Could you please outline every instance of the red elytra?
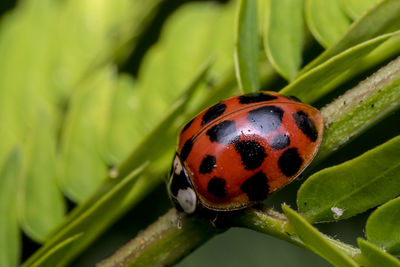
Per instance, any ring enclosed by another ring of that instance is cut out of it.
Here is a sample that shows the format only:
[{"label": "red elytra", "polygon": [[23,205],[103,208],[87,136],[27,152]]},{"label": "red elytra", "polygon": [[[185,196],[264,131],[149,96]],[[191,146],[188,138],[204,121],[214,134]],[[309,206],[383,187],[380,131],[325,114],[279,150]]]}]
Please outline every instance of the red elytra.
[{"label": "red elytra", "polygon": [[200,113],[182,129],[179,138],[179,144],[168,184],[169,193],[177,209],[190,213],[194,212],[198,206],[209,210],[220,211],[229,211],[245,208],[264,199],[270,194],[280,189],[295,179],[310,163],[316,154],[321,143],[323,132],[323,118],[318,110],[293,98],[284,96],[274,92],[260,92],[237,96],[224,100]]}]

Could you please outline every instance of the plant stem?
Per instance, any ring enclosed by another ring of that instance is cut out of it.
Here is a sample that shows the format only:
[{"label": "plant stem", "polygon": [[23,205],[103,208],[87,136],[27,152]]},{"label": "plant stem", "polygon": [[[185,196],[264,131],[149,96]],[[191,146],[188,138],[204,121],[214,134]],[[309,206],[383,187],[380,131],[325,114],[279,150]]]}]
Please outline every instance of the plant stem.
[{"label": "plant stem", "polygon": [[161,266],[170,265],[177,262],[186,255],[218,233],[226,229],[220,229],[212,226],[209,221],[203,219],[197,216],[188,216],[173,209],[171,209],[164,215],[124,246],[120,248],[117,252],[107,259],[99,263],[97,266],[105,267],[118,266]]},{"label": "plant stem", "polygon": [[[229,229],[227,228],[217,228],[208,221],[197,216],[189,216],[172,209],[164,215],[124,246],[108,258],[97,264],[97,266],[102,267],[127,266],[160,266],[171,265],[177,262],[196,248],[210,239],[215,235]],[[299,247],[310,250],[300,239],[293,229],[286,217],[282,214],[273,210],[274,209],[263,206],[256,208],[252,208],[236,213],[229,222],[230,226],[234,226],[246,228],[262,233],[270,235],[289,242]],[[358,263],[365,266],[366,261],[358,249],[334,239],[326,236],[327,240],[342,251],[351,257]]]},{"label": "plant stem", "polygon": [[[289,242],[297,246],[308,250],[314,253],[316,253],[306,246],[295,232],[292,226],[289,222],[286,216],[266,206],[262,206],[258,209],[252,208],[246,210],[239,216],[234,219],[236,226],[247,228],[258,232],[270,235]],[[367,266],[369,265],[366,259],[361,254],[359,249],[345,243],[339,241],[328,236],[324,235],[327,241],[349,256],[361,266]]]}]

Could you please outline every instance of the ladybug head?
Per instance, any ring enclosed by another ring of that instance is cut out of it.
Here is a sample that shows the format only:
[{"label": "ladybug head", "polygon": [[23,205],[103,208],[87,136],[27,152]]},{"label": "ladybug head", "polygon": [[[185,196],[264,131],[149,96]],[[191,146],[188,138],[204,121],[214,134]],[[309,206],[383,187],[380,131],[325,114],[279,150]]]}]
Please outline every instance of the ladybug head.
[{"label": "ladybug head", "polygon": [[189,214],[193,213],[196,209],[197,203],[197,197],[192,184],[185,168],[178,154],[176,154],[174,159],[168,184],[168,191],[169,195],[175,206],[177,210],[182,211]]}]

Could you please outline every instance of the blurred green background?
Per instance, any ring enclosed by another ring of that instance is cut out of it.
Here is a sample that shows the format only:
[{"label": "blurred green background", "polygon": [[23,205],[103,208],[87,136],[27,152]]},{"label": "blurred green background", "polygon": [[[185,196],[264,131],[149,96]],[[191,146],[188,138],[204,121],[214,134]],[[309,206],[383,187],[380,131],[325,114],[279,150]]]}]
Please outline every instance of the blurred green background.
[{"label": "blurred green background", "polygon": [[[234,27],[237,1],[131,0],[23,0],[19,1],[3,0],[0,5],[0,163],[3,168],[6,161],[14,151],[20,151],[20,181],[2,181],[4,207],[0,211],[8,216],[0,230],[11,229],[10,235],[21,236],[22,251],[17,250],[21,244],[11,244],[10,253],[21,254],[22,260],[26,260],[67,213],[93,193],[104,177],[126,158],[129,154],[162,118],[185,88],[203,63],[212,55],[216,59],[211,71],[192,106],[209,92],[210,88],[232,72],[234,41]],[[245,229],[233,228],[209,241],[180,262],[177,266],[330,266],[327,262],[314,254],[277,239]],[[158,180],[152,181],[142,201],[109,229],[74,261],[70,266],[91,266],[106,257],[171,208],[164,184]],[[392,120],[400,120],[399,113],[394,113],[368,133],[353,141],[352,147],[333,157],[329,164],[343,162],[400,133],[400,127],[393,127]],[[362,236],[368,213],[337,223],[317,225],[321,231],[349,244],[356,244],[356,238]],[[267,204],[279,208],[282,202],[295,206],[296,191],[301,183],[296,182],[267,200]],[[262,89],[278,90],[286,83],[280,76],[270,78],[274,87]],[[314,41],[306,60],[324,49]],[[374,70],[356,79],[361,80]],[[265,2],[259,1],[260,11]],[[316,106],[325,104],[323,100]]]}]

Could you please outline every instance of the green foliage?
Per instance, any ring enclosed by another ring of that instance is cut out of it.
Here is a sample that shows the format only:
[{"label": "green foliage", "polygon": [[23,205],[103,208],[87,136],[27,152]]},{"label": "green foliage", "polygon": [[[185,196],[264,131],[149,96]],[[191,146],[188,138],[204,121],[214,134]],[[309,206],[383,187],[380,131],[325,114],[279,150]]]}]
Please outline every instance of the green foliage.
[{"label": "green foliage", "polygon": [[27,140],[24,146],[24,166],[19,185],[18,201],[17,205],[20,225],[28,235],[38,242],[43,242],[50,231],[62,221],[65,211],[65,207],[64,200],[58,187],[55,179],[56,175],[56,154],[54,130],[50,121],[45,113],[38,112],[38,113],[27,136]]},{"label": "green foliage", "polygon": [[352,266],[354,267],[359,266],[350,256],[345,254],[342,252],[328,241],[327,237],[324,236],[316,229],[310,224],[302,217],[293,210],[283,204],[282,208],[286,216],[296,232],[297,232],[304,243],[312,250],[328,261],[335,266],[339,266],[348,267]]},{"label": "green foliage", "polygon": [[336,44],[326,50],[318,57],[304,68],[303,68],[301,74],[328,60],[330,58],[356,45],[376,37],[385,33],[392,32],[400,29],[400,21],[398,20],[398,16],[400,9],[400,2],[396,0],[383,0],[377,5],[370,9],[364,15],[354,22]]},{"label": "green foliage", "polygon": [[107,133],[108,122],[107,119],[111,111],[111,103],[113,99],[113,95],[119,88],[115,86],[117,81],[115,76],[110,68],[105,68],[83,82],[81,86],[71,97],[69,103],[69,110],[63,126],[63,132],[60,143],[58,179],[65,194],[74,201],[81,202],[89,196],[101,182],[103,177],[107,175],[107,164],[112,164],[108,160],[106,146],[108,138]]},{"label": "green foliage", "polygon": [[351,18],[356,19],[360,17],[370,8],[374,6],[377,2],[378,4],[379,0],[341,0],[341,4],[343,8],[346,12]]},{"label": "green foliage", "polygon": [[235,62],[238,81],[239,86],[242,92],[252,92],[260,90],[259,57],[259,50],[257,10],[257,2],[252,0],[240,0],[240,6],[238,10],[237,21],[237,25],[235,49]]},{"label": "green foliage", "polygon": [[264,43],[269,59],[276,69],[282,76],[291,81],[295,78],[300,68],[302,61],[303,40],[304,36],[303,31],[303,8],[302,10],[303,0],[270,0],[267,8],[266,23],[266,31],[264,37]]},{"label": "green foliage", "polygon": [[397,226],[400,215],[400,198],[396,198],[388,202],[380,207],[375,211],[371,215],[368,220],[366,226],[366,234],[369,241],[377,245],[386,251],[387,251],[396,255],[400,255],[400,232]]},{"label": "green foliage", "polygon": [[[280,93],[291,95],[295,95],[304,101],[310,103],[314,102],[331,91],[337,88],[340,84],[335,82],[339,76],[355,64],[381,44],[397,33],[392,33],[390,34],[386,34],[370,40],[359,45],[352,47],[337,55],[300,76],[294,81],[284,88]],[[344,81],[340,80],[338,81],[342,82]]]},{"label": "green foliage", "polygon": [[20,254],[20,232],[18,228],[16,206],[16,199],[18,188],[18,178],[20,177],[21,157],[19,149],[14,149],[3,164],[0,170],[1,177],[0,182],[0,218],[2,218],[0,226],[0,266],[17,266]]},{"label": "green foliage", "polygon": [[324,107],[321,111],[325,118],[325,124],[330,127],[326,129],[322,147],[319,153],[319,158],[322,159],[328,156],[331,152],[340,148],[343,144],[359,135],[395,110],[399,108],[400,92],[399,74],[398,69],[400,66],[400,60],[398,59],[381,69],[371,77],[365,80],[335,100],[328,106]]},{"label": "green foliage", "polygon": [[310,0],[306,0],[306,6],[305,15],[308,27],[317,40],[325,47],[329,47],[335,44],[346,31],[350,25],[350,21],[342,10],[340,4],[339,0],[326,1]]},{"label": "green foliage", "polygon": [[375,148],[358,157],[339,165],[322,170],[309,177],[306,182],[302,185],[298,192],[297,204],[299,209],[309,222],[316,222],[331,221],[345,219],[365,211],[370,208],[375,207],[395,197],[400,194],[400,180],[395,178],[400,177],[400,136],[399,136],[382,145]]},{"label": "green foliage", "polygon": [[[367,152],[334,167],[329,157],[392,113],[400,109],[400,58],[387,65],[387,61],[400,56],[400,2],[396,0],[339,0],[325,1],[309,0],[231,1],[226,4],[203,2],[186,3],[173,11],[162,26],[159,40],[145,52],[137,76],[119,72],[116,63],[125,61],[130,53],[142,45],[152,23],[158,24],[164,0],[70,1],[26,0],[1,18],[0,27],[0,198],[0,266],[18,266],[21,253],[20,230],[43,246],[25,262],[24,266],[64,266],[78,256],[114,222],[151,192],[168,172],[178,130],[200,110],[239,91],[250,92],[265,88],[272,90],[283,87],[282,93],[296,96],[307,103],[330,103],[321,109],[325,122],[325,135],[320,151],[310,171],[311,177],[305,181],[298,192],[298,207],[301,215],[283,205],[285,216],[271,209],[250,209],[232,220],[235,224],[277,237],[314,252],[335,266],[399,266],[399,261],[391,254],[400,255],[399,208],[399,176],[399,137],[394,137]],[[166,215],[160,232],[147,230],[131,243],[139,250],[135,264],[149,264],[156,260],[172,264],[217,233],[208,224],[191,219],[184,220],[187,224],[179,231],[173,222],[180,223],[173,211]],[[309,223],[342,220],[382,204],[369,216],[366,226],[366,240],[358,239],[359,249],[330,238],[318,231]],[[77,207],[67,215],[64,196],[77,203]],[[319,55],[314,55],[315,40],[327,49]],[[318,162],[330,167],[315,173]],[[371,77],[354,87],[362,78],[379,68]],[[131,251],[123,250],[117,254],[129,258]],[[312,56],[311,61],[302,69],[303,60],[311,60],[302,55]],[[142,243],[141,236],[152,242]]]},{"label": "green foliage", "polygon": [[[25,262],[23,266],[40,265],[40,262],[45,262],[51,257],[52,262],[56,262],[61,266],[66,264],[77,251],[81,250],[84,245],[105,228],[116,215],[120,207],[121,202],[125,201],[129,191],[148,164],[145,164],[120,181],[117,185],[100,199],[89,209],[76,218],[74,221],[60,231],[55,233],[51,239],[32,257],[26,262]],[[70,243],[66,240],[72,241],[76,235],[79,235],[79,241],[69,247],[70,249],[64,247]],[[59,253],[59,249],[65,250],[64,253]]]},{"label": "green foliage", "polygon": [[363,239],[359,238],[358,240],[358,244],[363,254],[368,260],[371,264],[373,266],[379,266],[396,267],[400,266],[400,264],[399,260],[395,257],[389,254],[367,241]]},{"label": "green foliage", "polygon": [[63,266],[63,262],[59,259],[62,259],[65,253],[75,245],[77,245],[77,241],[79,241],[82,234],[77,234],[73,236],[68,238],[53,247],[42,257],[37,261],[31,264],[31,266]]}]

